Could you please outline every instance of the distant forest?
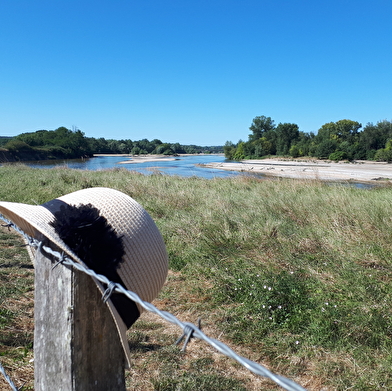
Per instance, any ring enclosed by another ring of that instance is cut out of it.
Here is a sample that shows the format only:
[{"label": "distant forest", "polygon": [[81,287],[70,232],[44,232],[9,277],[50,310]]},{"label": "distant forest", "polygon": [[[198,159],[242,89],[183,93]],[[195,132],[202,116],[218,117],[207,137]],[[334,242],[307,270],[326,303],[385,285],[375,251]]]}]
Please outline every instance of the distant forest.
[{"label": "distant forest", "polygon": [[300,131],[298,125],[291,123],[280,123],[276,126],[271,117],[259,116],[254,118],[250,128],[251,132],[248,137],[248,141],[240,140],[235,144],[228,140],[224,147],[225,158],[231,160],[255,159],[270,156],[286,156],[295,158],[302,157],[314,157],[320,159],[327,159],[335,161],[346,160],[350,161],[357,160],[370,160],[392,162],[392,122],[385,120],[379,122],[375,125],[369,122],[363,129],[359,122],[345,119],[335,122],[326,123],[319,129],[317,135],[313,133],[307,133]]},{"label": "distant forest", "polygon": [[182,145],[178,143],[165,143],[157,139],[151,141],[144,139],[137,141],[133,141],[129,139],[116,140],[112,139],[85,137],[84,133],[78,129],[72,130],[62,126],[55,130],[39,130],[35,132],[23,133],[15,137],[0,137],[0,146],[3,153],[6,152],[16,160],[72,159],[73,158],[90,157],[94,154],[129,154],[133,155],[150,154],[174,155],[181,154],[212,153],[223,153],[223,146],[209,146],[205,147],[194,145]]}]

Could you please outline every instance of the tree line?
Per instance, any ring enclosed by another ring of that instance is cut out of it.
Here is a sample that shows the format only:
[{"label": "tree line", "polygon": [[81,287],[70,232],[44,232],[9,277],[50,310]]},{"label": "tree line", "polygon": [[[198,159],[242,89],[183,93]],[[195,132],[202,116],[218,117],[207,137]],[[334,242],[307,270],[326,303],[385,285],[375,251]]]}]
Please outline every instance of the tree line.
[{"label": "tree line", "polygon": [[337,161],[342,160],[370,160],[392,162],[392,122],[386,120],[380,121],[376,124],[369,123],[364,127],[358,122],[346,119],[335,122],[326,123],[319,129],[317,134],[301,132],[298,125],[293,123],[280,123],[276,126],[271,117],[257,116],[253,120],[249,128],[251,132],[248,137],[248,141],[239,140],[237,144],[227,141],[224,146],[225,157],[230,160],[255,159],[273,155],[278,156],[289,156],[295,158],[306,156]]},{"label": "tree line", "polygon": [[115,140],[111,139],[86,137],[82,131],[78,129],[71,130],[64,127],[60,127],[55,130],[39,130],[35,132],[23,133],[13,138],[3,137],[0,140],[0,145],[12,155],[24,160],[29,159],[66,159],[86,157],[90,157],[96,154],[130,154],[134,155],[147,154],[158,154],[169,155],[186,154],[209,153],[223,153],[223,146],[212,146],[182,145],[178,143],[165,143],[157,139],[150,141],[146,139],[135,141],[128,139]]}]

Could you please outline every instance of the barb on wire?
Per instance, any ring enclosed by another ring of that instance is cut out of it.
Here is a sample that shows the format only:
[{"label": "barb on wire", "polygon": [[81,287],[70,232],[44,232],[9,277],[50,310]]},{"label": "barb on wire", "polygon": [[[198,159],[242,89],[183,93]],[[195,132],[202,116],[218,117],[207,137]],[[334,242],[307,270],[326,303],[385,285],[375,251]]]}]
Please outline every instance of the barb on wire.
[{"label": "barb on wire", "polygon": [[9,232],[11,229],[12,226],[13,228],[13,223],[9,222],[5,223],[7,224],[1,224],[2,227],[8,228]]},{"label": "barb on wire", "polygon": [[[193,324],[189,323],[190,324],[187,323],[183,331],[183,333],[180,337],[176,342],[175,345],[177,345],[182,341],[185,336],[186,338],[183,347],[181,350],[183,352],[187,351],[186,350],[187,345],[192,337],[193,337],[194,329],[195,326]],[[199,317],[198,321],[198,325],[197,327],[200,331],[201,329],[201,320]]]},{"label": "barb on wire", "polygon": [[103,283],[108,287],[104,293],[103,297],[107,300],[113,292],[121,293],[140,305],[146,310],[158,315],[165,320],[180,327],[184,332],[177,342],[177,345],[186,336],[185,343],[182,350],[184,351],[189,341],[192,337],[203,340],[212,346],[219,352],[235,360],[250,371],[258,375],[268,378],[287,391],[306,391],[303,387],[291,380],[282,376],[273,373],[261,365],[239,355],[226,345],[219,341],[211,338],[204,334],[200,328],[200,318],[199,321],[199,327],[191,323],[181,321],[169,312],[159,310],[152,304],[144,301],[134,292],[126,290],[122,285],[112,282],[106,277],[96,273],[82,264],[76,262],[66,255],[52,249],[36,239],[30,237],[11,222],[0,215],[0,218],[11,225],[14,229],[25,237],[30,245],[51,255],[61,263],[64,265],[71,266],[78,270],[87,274],[99,281]]},{"label": "barb on wire", "polygon": [[[52,271],[53,270],[60,264],[62,264],[65,258],[64,257],[64,252],[62,252],[61,255],[60,259],[58,259],[52,267]],[[42,245],[42,241],[40,245],[41,247]],[[37,249],[40,250],[40,248]]]},{"label": "barb on wire", "polygon": [[112,294],[113,293],[116,286],[116,284],[114,282],[110,282],[110,283],[107,288],[104,292],[102,298],[103,302],[106,303],[109,299]]}]

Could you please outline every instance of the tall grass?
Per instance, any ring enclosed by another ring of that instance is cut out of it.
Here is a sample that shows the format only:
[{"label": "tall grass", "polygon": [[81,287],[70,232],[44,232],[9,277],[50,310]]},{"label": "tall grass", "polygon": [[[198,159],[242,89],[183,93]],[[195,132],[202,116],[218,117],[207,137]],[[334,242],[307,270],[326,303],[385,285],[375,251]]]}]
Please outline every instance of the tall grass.
[{"label": "tall grass", "polygon": [[[81,188],[104,186],[115,188],[127,193],[143,205],[155,220],[163,235],[167,246],[172,274],[161,295],[166,310],[187,316],[202,317],[204,323],[218,329],[218,335],[249,353],[251,358],[268,364],[274,370],[291,377],[309,389],[329,389],[344,390],[350,388],[361,390],[390,389],[392,385],[390,370],[392,359],[391,260],[392,240],[392,191],[389,186],[366,190],[340,185],[331,185],[317,181],[286,180],[282,179],[260,180],[244,176],[226,179],[179,178],[156,174],[145,176],[122,169],[106,171],[90,172],[61,168],[46,170],[17,165],[0,167],[0,200],[39,204]],[[192,380],[183,374],[183,383],[178,381],[178,370],[151,379],[151,389],[193,389]],[[199,381],[213,386],[198,389],[216,389],[221,375],[208,372],[208,377]],[[202,361],[189,365],[188,372],[197,366],[199,372]],[[232,389],[241,389],[233,379]],[[204,368],[210,367],[205,359]]]}]

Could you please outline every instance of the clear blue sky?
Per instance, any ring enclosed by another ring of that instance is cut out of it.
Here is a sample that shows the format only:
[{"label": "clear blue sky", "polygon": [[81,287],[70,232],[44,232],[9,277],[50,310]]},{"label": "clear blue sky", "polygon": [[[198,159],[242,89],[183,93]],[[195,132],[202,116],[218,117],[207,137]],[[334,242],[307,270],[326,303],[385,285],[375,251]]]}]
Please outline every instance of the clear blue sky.
[{"label": "clear blue sky", "polygon": [[364,124],[392,118],[392,0],[386,0],[193,0],[0,0],[0,136],[10,136],[42,129],[53,130],[60,126],[77,127],[89,137],[139,140],[144,138],[184,144],[221,145],[228,141],[247,140],[252,119],[260,115],[270,116],[274,121],[296,123],[303,132],[316,132],[324,123],[346,119],[358,121]]}]

